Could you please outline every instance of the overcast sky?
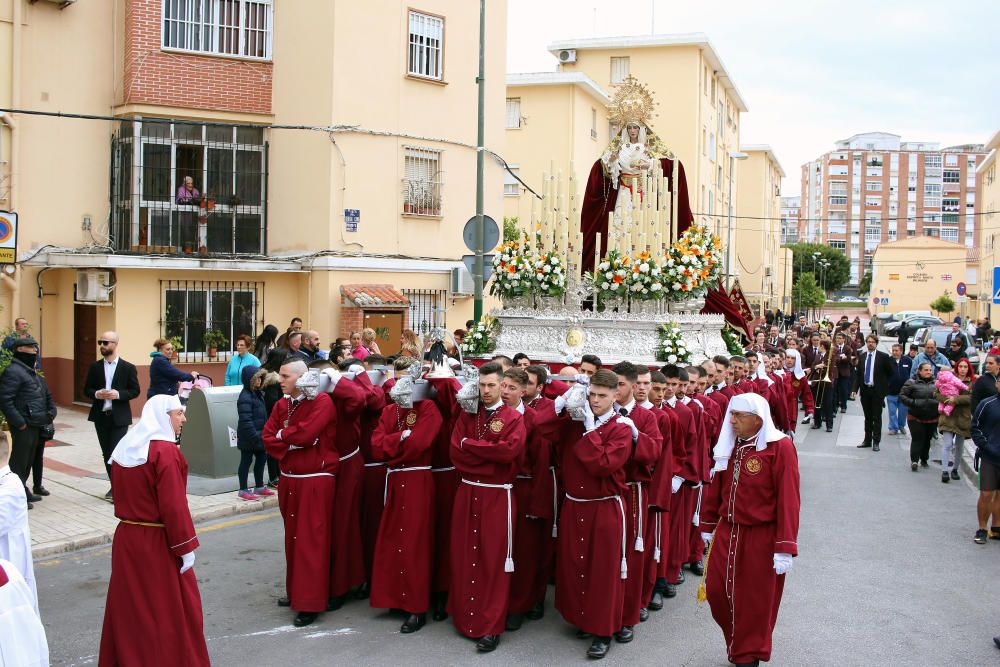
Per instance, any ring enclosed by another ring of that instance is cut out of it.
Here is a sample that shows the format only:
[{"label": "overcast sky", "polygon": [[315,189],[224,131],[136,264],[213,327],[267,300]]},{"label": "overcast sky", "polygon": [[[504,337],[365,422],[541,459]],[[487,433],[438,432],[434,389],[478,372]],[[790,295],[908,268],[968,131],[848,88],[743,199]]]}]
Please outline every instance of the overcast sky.
[{"label": "overcast sky", "polygon": [[[742,116],[741,143],[772,145],[786,173],[782,195],[799,195],[800,165],[833,148],[834,141],[865,131],[885,131],[902,135],[902,140],[934,141],[946,146],[964,143],[985,143],[1000,126],[1000,2],[989,0],[879,0],[830,2],[759,0],[755,2],[641,0],[508,0],[508,72],[554,71],[557,63],[545,48],[552,41],[575,38],[701,32],[707,34],[750,110]],[[656,128],[669,146],[670,129]],[[655,30],[651,29],[655,3]]]}]

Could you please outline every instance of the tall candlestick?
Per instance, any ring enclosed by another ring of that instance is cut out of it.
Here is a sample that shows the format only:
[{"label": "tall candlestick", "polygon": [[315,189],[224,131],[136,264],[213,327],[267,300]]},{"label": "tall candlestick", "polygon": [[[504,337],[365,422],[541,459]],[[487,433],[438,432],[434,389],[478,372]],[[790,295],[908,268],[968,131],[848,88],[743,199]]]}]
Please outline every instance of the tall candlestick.
[{"label": "tall candlestick", "polygon": [[678,218],[678,203],[679,187],[678,183],[679,165],[679,159],[675,156],[673,160],[671,184],[671,241],[674,242],[678,240],[679,223]]}]

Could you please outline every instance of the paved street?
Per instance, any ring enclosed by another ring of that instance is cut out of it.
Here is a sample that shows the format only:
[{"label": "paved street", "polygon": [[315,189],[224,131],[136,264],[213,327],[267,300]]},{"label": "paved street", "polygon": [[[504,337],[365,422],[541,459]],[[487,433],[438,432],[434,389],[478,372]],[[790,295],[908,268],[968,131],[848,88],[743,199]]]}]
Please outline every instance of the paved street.
[{"label": "paved street", "polygon": [[[862,424],[857,402],[851,402],[849,415],[838,419],[834,435],[799,427],[803,506],[799,557],[788,579],[776,633],[773,665],[994,665],[999,655],[990,638],[1000,631],[993,591],[1000,557],[1000,543],[973,545],[975,490],[967,479],[942,485],[937,469],[909,471],[906,440],[887,436],[880,453],[856,449]],[[402,619],[355,601],[302,630],[291,626],[292,614],[275,606],[283,574],[280,520],[275,510],[200,525],[201,545],[196,566],[203,598],[209,650],[215,665],[280,664],[462,664],[476,656],[472,644],[456,635],[449,623],[431,623],[414,636],[401,636],[397,631]],[[48,632],[54,666],[96,664],[111,550],[106,546],[36,563],[42,614]],[[608,660],[611,664],[727,665],[721,635],[706,606],[695,602],[696,583],[691,577],[669,605],[638,628],[636,642],[614,646]],[[581,664],[586,647],[548,606],[545,619],[506,635],[497,653],[478,659],[493,664]]]}]

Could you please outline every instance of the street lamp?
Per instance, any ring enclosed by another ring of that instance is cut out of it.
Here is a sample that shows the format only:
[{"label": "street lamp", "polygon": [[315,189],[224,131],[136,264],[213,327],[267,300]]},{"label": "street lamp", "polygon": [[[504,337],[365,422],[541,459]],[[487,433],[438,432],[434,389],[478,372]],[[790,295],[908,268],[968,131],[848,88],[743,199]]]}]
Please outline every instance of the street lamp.
[{"label": "street lamp", "polygon": [[735,160],[744,160],[750,157],[747,152],[728,152],[729,160],[728,211],[727,234],[727,249],[726,262],[727,290],[731,289],[732,285],[732,254],[734,251],[732,240],[733,232],[733,213],[734,209],[732,197],[732,193],[734,177]]}]

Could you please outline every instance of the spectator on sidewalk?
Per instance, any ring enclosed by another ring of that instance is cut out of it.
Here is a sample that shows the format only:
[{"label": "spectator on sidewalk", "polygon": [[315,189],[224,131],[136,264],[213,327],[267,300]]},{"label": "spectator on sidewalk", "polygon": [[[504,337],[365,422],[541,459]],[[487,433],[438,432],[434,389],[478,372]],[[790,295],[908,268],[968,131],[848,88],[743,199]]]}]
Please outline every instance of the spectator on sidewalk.
[{"label": "spectator on sidewalk", "polygon": [[940,368],[952,369],[951,363],[948,358],[938,351],[936,343],[932,338],[928,338],[924,347],[924,351],[919,353],[914,360],[913,366],[911,370],[911,378],[916,376],[918,369],[921,364],[926,363],[931,366],[931,378],[936,378],[937,373]]},{"label": "spectator on sidewalk", "polygon": [[197,372],[186,373],[174,367],[171,361],[175,351],[172,343],[168,339],[160,338],[153,342],[154,351],[150,353],[151,360],[149,372],[150,376],[150,385],[147,391],[147,400],[157,395],[165,395],[172,396],[177,394],[177,386],[179,382],[192,382],[199,376]]},{"label": "spectator on sidewalk", "polygon": [[44,379],[35,370],[38,347],[33,338],[19,338],[14,341],[12,357],[9,365],[0,377],[0,409],[8,424],[12,439],[12,450],[10,458],[10,467],[22,480],[29,510],[33,507],[32,503],[40,501],[43,496],[34,494],[26,486],[29,473],[34,468],[34,487],[43,490],[41,475],[41,454],[37,448],[44,446],[43,431],[50,430],[57,412],[51,395]]},{"label": "spectator on sidewalk", "polygon": [[949,415],[939,409],[938,430],[941,435],[942,452],[941,456],[942,470],[942,483],[948,483],[950,479],[959,480],[958,470],[964,449],[964,441],[971,436],[971,389],[976,379],[969,359],[963,358],[956,363],[954,373],[956,378],[970,389],[962,390],[955,396],[944,396],[940,390],[935,390],[935,398],[943,406],[952,406]]},{"label": "spectator on sidewalk", "polygon": [[[278,372],[287,357],[287,351],[282,348],[274,348],[268,355],[261,368],[257,369],[251,381],[252,390],[261,392],[265,409],[265,414],[269,416],[274,406],[283,397]],[[277,488],[280,473],[278,461],[267,455],[268,487]]]},{"label": "spectator on sidewalk", "polygon": [[259,368],[261,364],[261,360],[249,351],[252,343],[251,339],[249,335],[244,334],[237,337],[235,354],[231,357],[226,369],[225,380],[225,386],[235,386],[242,385],[243,370],[246,368]]},{"label": "spectator on sidewalk", "polygon": [[938,403],[934,397],[935,390],[931,364],[925,361],[915,365],[915,375],[905,382],[901,390],[899,398],[908,409],[908,423],[911,433],[910,455],[912,471],[916,472],[919,466],[928,467],[931,439],[935,433],[938,420]]},{"label": "spectator on sidewalk", "polygon": [[[19,317],[15,319],[14,330],[3,339],[2,347],[7,350],[13,351],[15,341],[22,338],[32,338],[28,321],[24,318]],[[34,367],[36,371],[41,370],[41,363],[40,344],[39,350]]]},{"label": "spectator on sidewalk", "polygon": [[268,324],[264,328],[255,341],[253,347],[253,354],[260,360],[266,359],[268,353],[277,346],[276,339],[278,335],[278,328],[272,324]]},{"label": "spectator on sidewalk", "polygon": [[289,333],[286,340],[288,355],[288,359],[298,359],[308,364],[310,359],[307,353],[302,350],[303,338],[303,333],[294,331]]},{"label": "spectator on sidewalk", "polygon": [[303,322],[301,318],[297,317],[293,317],[286,332],[279,337],[276,342],[276,346],[288,348],[288,338],[291,333],[301,331],[303,327]]},{"label": "spectator on sidewalk", "polygon": [[985,544],[987,540],[987,524],[992,514],[993,522],[988,538],[1000,540],[1000,397],[995,393],[981,401],[974,411],[970,429],[972,438],[977,448],[975,460],[978,465],[980,494],[977,504],[978,526],[974,538],[976,544]]},{"label": "spectator on sidewalk", "polygon": [[[141,391],[135,366],[119,357],[118,352],[119,337],[115,331],[105,331],[97,342],[102,359],[91,364],[84,386],[84,393],[92,402],[88,420],[94,423],[109,481],[111,477],[109,460],[113,451],[132,423],[130,401],[139,397]],[[111,499],[114,491],[110,488],[104,497]]]},{"label": "spectator on sidewalk", "polygon": [[888,435],[906,434],[907,408],[899,399],[899,394],[905,382],[910,378],[913,359],[907,355],[903,355],[903,346],[897,343],[892,346],[891,362],[894,373],[888,384],[886,399],[888,408],[889,424]]},{"label": "spectator on sidewalk", "polygon": [[971,394],[971,410],[974,414],[980,401],[997,393],[997,378],[1000,373],[1000,356],[991,354],[986,359],[984,363],[984,372],[974,383]]},{"label": "spectator on sidewalk", "polygon": [[10,449],[7,439],[0,437],[0,492],[0,558],[12,562],[25,580],[31,592],[33,606],[37,613],[37,593],[33,567],[31,539],[27,510],[28,504],[25,497],[23,485],[19,480],[17,473],[7,465]]},{"label": "spectator on sidewalk", "polygon": [[[255,500],[276,494],[265,486],[263,479],[266,457],[262,436],[263,428],[268,416],[264,399],[264,392],[259,384],[255,387],[254,379],[258,370],[256,367],[243,368],[243,388],[237,400],[238,423],[237,428],[237,447],[240,452],[241,458],[238,468],[238,476],[240,487],[238,497],[244,500]],[[255,485],[252,491],[248,486],[248,475],[252,461]]]},{"label": "spectator on sidewalk", "polygon": [[350,341],[352,347],[351,356],[360,361],[370,354],[382,354],[376,341],[376,332],[371,328],[365,328],[361,333],[356,332],[352,333]]},{"label": "spectator on sidewalk", "polygon": [[967,357],[967,347],[964,343],[964,337],[957,337],[947,344],[947,348],[943,353],[953,367],[959,360]]}]

